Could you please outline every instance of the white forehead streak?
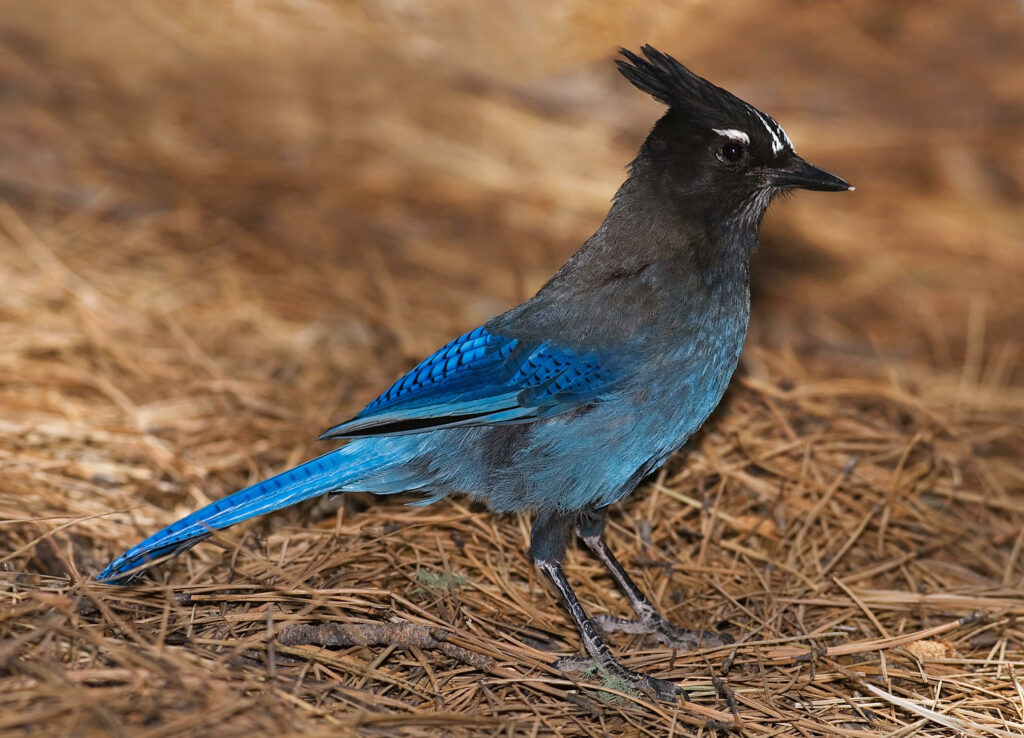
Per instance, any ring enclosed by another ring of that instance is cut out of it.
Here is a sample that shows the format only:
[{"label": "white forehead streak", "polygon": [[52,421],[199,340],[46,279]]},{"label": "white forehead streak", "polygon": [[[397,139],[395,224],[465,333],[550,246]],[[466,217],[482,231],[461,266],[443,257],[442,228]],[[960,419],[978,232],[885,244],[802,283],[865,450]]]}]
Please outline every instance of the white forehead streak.
[{"label": "white forehead streak", "polygon": [[775,130],[760,111],[755,111],[771,137],[771,148],[772,154],[778,154],[782,149],[782,142],[778,139],[778,135]]},{"label": "white forehead streak", "polygon": [[744,144],[749,144],[750,140],[748,134],[742,131],[735,129],[711,129],[716,133],[732,140],[738,141]]},{"label": "white forehead streak", "polygon": [[755,109],[754,111],[765,127],[772,139],[772,149],[773,153],[777,154],[783,150],[784,146],[775,130],[765,115]]},{"label": "white forehead streak", "polygon": [[790,150],[794,149],[793,145],[791,141],[786,133],[783,128],[776,123],[776,125],[786,145]]}]

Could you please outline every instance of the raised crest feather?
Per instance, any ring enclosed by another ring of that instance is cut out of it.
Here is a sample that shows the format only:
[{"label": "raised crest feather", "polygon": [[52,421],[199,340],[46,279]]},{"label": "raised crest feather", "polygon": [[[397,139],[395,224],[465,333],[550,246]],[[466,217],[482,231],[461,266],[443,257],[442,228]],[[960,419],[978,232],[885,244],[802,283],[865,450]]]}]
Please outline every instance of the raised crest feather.
[{"label": "raised crest feather", "polygon": [[679,113],[685,118],[707,128],[733,129],[742,121],[766,129],[772,140],[772,149],[777,153],[786,147],[793,148],[784,132],[773,119],[724,89],[695,74],[673,57],[658,50],[648,44],[641,47],[642,56],[621,47],[620,54],[625,58],[616,60],[617,68],[633,85]]},{"label": "raised crest feather", "polygon": [[648,44],[641,47],[642,57],[624,48],[620,48],[620,54],[626,59],[617,59],[616,64],[623,75],[635,86],[668,106],[684,111],[695,108],[703,108],[725,112],[746,111],[749,105],[722,88],[695,74],[671,56],[662,52]]}]

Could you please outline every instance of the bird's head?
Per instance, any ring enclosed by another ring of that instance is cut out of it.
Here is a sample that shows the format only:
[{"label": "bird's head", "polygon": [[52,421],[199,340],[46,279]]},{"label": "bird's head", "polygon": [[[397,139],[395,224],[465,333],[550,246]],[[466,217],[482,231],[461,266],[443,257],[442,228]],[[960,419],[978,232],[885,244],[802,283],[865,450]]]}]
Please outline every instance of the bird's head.
[{"label": "bird's head", "polygon": [[669,112],[657,123],[634,166],[653,161],[658,163],[658,176],[673,197],[692,206],[703,205],[730,220],[738,218],[756,226],[774,195],[795,188],[829,191],[853,190],[847,182],[807,162],[795,153],[792,143],[783,129],[774,119],[727,91],[694,74],[672,57],[646,45],[642,48],[643,58],[623,48],[624,59],[616,60],[621,73],[635,86],[669,107]]}]

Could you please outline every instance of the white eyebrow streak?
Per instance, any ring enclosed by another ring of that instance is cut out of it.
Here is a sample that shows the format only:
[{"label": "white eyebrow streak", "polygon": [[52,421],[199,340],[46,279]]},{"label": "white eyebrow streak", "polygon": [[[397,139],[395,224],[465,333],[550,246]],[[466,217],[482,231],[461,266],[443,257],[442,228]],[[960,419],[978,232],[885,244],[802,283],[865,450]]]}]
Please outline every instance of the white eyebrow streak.
[{"label": "white eyebrow streak", "polygon": [[732,140],[738,141],[744,144],[749,144],[750,142],[749,135],[742,131],[735,129],[717,129],[711,129],[716,133]]}]

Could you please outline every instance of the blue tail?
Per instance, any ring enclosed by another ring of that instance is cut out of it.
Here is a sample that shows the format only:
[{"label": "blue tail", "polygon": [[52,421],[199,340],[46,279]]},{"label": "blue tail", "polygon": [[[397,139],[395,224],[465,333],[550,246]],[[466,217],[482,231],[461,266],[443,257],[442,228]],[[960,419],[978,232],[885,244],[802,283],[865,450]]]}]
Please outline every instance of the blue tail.
[{"label": "blue tail", "polygon": [[[250,518],[283,508],[322,494],[359,489],[386,493],[416,488],[405,475],[395,473],[395,464],[403,455],[400,449],[382,439],[374,439],[375,442],[355,442],[216,501],[161,530],[135,546],[110,563],[96,578],[100,581],[112,584],[125,584],[158,560],[184,552],[216,531]],[[389,478],[404,477],[405,485],[388,484]],[[365,477],[374,477],[374,482],[367,486],[358,484]]]}]

